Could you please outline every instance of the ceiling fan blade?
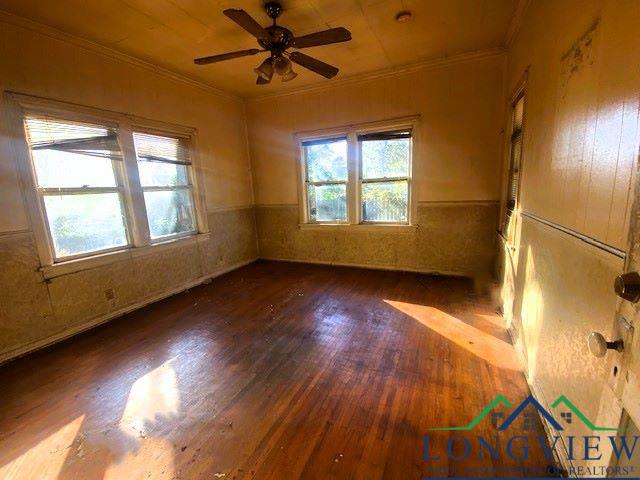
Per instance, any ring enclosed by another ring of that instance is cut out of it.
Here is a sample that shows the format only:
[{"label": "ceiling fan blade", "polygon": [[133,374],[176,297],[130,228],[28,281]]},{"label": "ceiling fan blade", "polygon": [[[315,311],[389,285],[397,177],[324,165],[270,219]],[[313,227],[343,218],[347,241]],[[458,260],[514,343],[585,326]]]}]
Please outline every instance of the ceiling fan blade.
[{"label": "ceiling fan blade", "polygon": [[330,79],[337,75],[339,69],[335,67],[300,52],[293,52],[289,54],[289,58],[294,62],[326,78]]},{"label": "ceiling fan blade", "polygon": [[352,39],[350,31],[342,27],[338,27],[314,33],[300,37],[294,39],[293,47],[298,49],[330,44],[344,42]]},{"label": "ceiling fan blade", "polygon": [[216,55],[198,58],[194,59],[194,63],[198,65],[204,65],[218,62],[241,57],[246,56],[254,55],[263,51],[259,49],[247,49],[249,50],[244,50],[232,52]]},{"label": "ceiling fan blade", "polygon": [[222,12],[229,18],[255,37],[259,39],[269,39],[269,34],[264,28],[245,11],[241,9],[227,9]]},{"label": "ceiling fan blade", "polygon": [[270,80],[268,80],[260,76],[257,76],[256,84],[259,85],[269,84],[270,82]]}]

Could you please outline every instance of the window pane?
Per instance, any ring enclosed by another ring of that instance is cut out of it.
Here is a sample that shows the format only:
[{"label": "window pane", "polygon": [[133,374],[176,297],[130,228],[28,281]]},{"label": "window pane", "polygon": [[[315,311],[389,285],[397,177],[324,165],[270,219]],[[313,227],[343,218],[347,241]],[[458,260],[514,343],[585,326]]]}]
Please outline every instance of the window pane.
[{"label": "window pane", "polygon": [[112,165],[113,160],[121,160],[121,155],[116,132],[112,129],[105,126],[79,123],[47,117],[28,116],[25,120],[27,137],[31,149],[38,186],[47,188],[114,187],[116,183]]},{"label": "window pane", "polygon": [[138,166],[141,183],[143,187],[152,186],[185,186],[189,184],[187,169],[185,165],[172,164],[168,163],[142,161],[138,161]]},{"label": "window pane", "polygon": [[369,140],[361,142],[362,168],[362,179],[393,177],[409,177],[409,172],[410,138],[401,138],[403,139],[381,140]]},{"label": "window pane", "polygon": [[408,181],[398,181],[394,182],[386,182],[362,183],[362,217],[364,221],[375,222],[394,222],[399,223],[408,221]]},{"label": "window pane", "polygon": [[177,190],[157,191],[148,191],[144,192],[145,201],[148,219],[151,238],[154,239],[165,236],[194,231],[195,227],[193,216],[193,207],[191,193],[189,189],[175,189]]},{"label": "window pane", "polygon": [[116,182],[111,159],[53,150],[44,149],[31,151],[36,173],[38,186],[45,188],[101,187],[116,187]]},{"label": "window pane", "polygon": [[305,156],[307,164],[307,179],[312,182],[333,181],[347,181],[347,142],[345,138],[336,140],[314,144],[304,146]]},{"label": "window pane", "polygon": [[346,221],[347,217],[346,196],[346,185],[342,184],[338,185],[308,185],[308,199],[309,217],[312,222],[325,222]]},{"label": "window pane", "polygon": [[51,195],[44,196],[45,208],[57,258],[102,250],[127,245],[125,224],[119,193],[105,193],[103,194]]}]

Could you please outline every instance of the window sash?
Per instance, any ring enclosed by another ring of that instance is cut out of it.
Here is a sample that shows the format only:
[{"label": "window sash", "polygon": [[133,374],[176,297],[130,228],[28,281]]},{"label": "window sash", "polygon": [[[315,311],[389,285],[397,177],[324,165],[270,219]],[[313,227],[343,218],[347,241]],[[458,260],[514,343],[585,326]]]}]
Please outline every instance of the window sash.
[{"label": "window sash", "polygon": [[[189,230],[172,234],[162,235],[154,238],[150,236],[150,243],[154,244],[167,241],[173,239],[192,235],[198,232],[197,221],[196,208],[192,185],[190,181],[187,185],[163,186],[154,186],[142,187],[143,197],[145,192],[162,192],[183,191],[187,191],[190,199],[190,206],[189,210],[193,224],[191,229]],[[147,213],[146,221],[149,229],[151,229],[150,220]],[[190,172],[188,168],[188,177],[191,178]],[[146,200],[145,203],[145,211],[146,209]]]},{"label": "window sash", "polygon": [[[395,177],[393,178],[371,179],[361,180],[360,185],[360,201],[359,210],[361,218],[359,223],[364,224],[373,225],[377,224],[390,225],[406,225],[410,224],[411,192],[411,184],[410,177]],[[363,212],[364,207],[363,194],[362,196],[363,185],[368,184],[391,183],[396,183],[399,182],[403,182],[407,184],[407,194],[406,221],[388,220],[390,221],[378,220],[365,220]]]},{"label": "window sash", "polygon": [[[304,191],[306,207],[307,223],[314,224],[345,224],[349,223],[349,194],[348,181],[338,181],[316,182],[311,182],[307,181],[305,184],[305,193]],[[312,217],[310,197],[310,186],[333,186],[336,185],[345,185],[345,194],[346,200],[345,204],[346,212],[346,218],[343,220],[339,219],[331,220],[313,220]]]},{"label": "window sash", "polygon": [[[114,187],[96,187],[94,188],[77,189],[73,188],[55,189],[50,188],[44,189],[38,189],[39,202],[42,210],[50,250],[54,263],[66,262],[124,250],[131,248],[132,242],[129,225],[129,219],[126,213],[126,207],[123,188]],[[58,256],[54,243],[53,236],[45,203],[45,197],[50,196],[77,196],[97,194],[103,194],[106,193],[117,193],[121,212],[123,212],[123,224],[126,243],[118,246],[88,251],[70,255]]]}]

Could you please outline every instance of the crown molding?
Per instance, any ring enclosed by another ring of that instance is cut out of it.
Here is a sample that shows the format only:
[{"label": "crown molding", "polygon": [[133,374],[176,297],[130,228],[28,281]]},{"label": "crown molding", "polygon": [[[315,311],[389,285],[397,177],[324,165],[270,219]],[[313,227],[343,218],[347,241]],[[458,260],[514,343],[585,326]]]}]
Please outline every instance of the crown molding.
[{"label": "crown molding", "polygon": [[318,92],[344,86],[378,79],[394,77],[408,74],[420,71],[440,68],[462,63],[502,56],[506,55],[506,49],[501,47],[480,50],[472,52],[422,61],[402,66],[355,75],[317,84],[308,85],[285,91],[244,97],[245,101],[260,101],[269,99],[314,92]]},{"label": "crown molding", "polygon": [[521,27],[525,13],[531,3],[531,0],[518,0],[516,7],[505,36],[504,43],[506,49],[509,49],[516,37]]},{"label": "crown molding", "polygon": [[208,93],[229,99],[241,100],[240,96],[220,89],[182,74],[105,46],[35,21],[5,11],[0,9],[0,22],[31,31],[67,43],[108,58],[130,64],[178,82],[200,89]]}]

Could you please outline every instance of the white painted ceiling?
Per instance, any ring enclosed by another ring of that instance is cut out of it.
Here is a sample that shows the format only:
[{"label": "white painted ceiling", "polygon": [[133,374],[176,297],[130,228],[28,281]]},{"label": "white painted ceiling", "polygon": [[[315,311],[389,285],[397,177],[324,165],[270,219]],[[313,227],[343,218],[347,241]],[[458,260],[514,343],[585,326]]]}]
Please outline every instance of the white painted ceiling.
[{"label": "white painted ceiling", "polygon": [[[328,28],[342,26],[350,29],[353,38],[351,42],[305,49],[306,53],[340,68],[340,74],[334,80],[327,80],[300,67],[295,68],[300,75],[291,82],[283,83],[276,79],[269,86],[256,86],[253,70],[267,54],[261,54],[206,66],[194,66],[192,58],[257,47],[255,39],[221,13],[225,8],[243,8],[264,26],[271,22],[262,9],[262,0],[58,0],[46,2],[39,0],[0,0],[0,9],[18,15],[147,61],[204,83],[241,96],[252,96],[336,80],[341,78],[403,66],[422,61],[503,46],[511,20],[517,8],[517,0],[282,0],[285,10],[278,23],[292,30],[295,35],[303,35]],[[394,16],[401,10],[410,10],[414,17],[407,23],[397,23]]]}]

